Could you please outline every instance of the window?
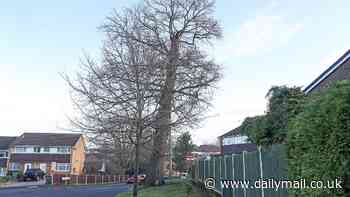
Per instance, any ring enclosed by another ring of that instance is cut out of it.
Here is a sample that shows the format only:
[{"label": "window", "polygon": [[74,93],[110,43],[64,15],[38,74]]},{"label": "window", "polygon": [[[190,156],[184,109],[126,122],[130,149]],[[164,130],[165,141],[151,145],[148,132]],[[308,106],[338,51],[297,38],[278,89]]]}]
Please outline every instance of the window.
[{"label": "window", "polygon": [[44,147],[43,150],[43,152],[47,153],[50,152],[50,148],[48,147]]},{"label": "window", "polygon": [[56,171],[63,172],[69,172],[71,167],[72,166],[68,163],[57,163],[56,166]]},{"label": "window", "polygon": [[227,137],[223,139],[223,145],[241,144],[247,143],[248,141],[248,137],[246,136],[230,136],[232,137]]},{"label": "window", "polygon": [[8,151],[0,151],[0,158],[8,158]]},{"label": "window", "polygon": [[15,150],[16,153],[25,153],[26,151],[26,147],[16,147]]},{"label": "window", "polygon": [[34,152],[36,153],[40,153],[41,152],[41,148],[39,147],[34,147]]},{"label": "window", "polygon": [[20,163],[12,163],[14,162],[10,163],[10,170],[15,171],[17,171],[21,169],[21,167]]},{"label": "window", "polygon": [[1,177],[6,175],[6,171],[5,168],[0,168],[0,177]]},{"label": "window", "polygon": [[62,153],[70,153],[70,147],[57,147],[57,152]]}]

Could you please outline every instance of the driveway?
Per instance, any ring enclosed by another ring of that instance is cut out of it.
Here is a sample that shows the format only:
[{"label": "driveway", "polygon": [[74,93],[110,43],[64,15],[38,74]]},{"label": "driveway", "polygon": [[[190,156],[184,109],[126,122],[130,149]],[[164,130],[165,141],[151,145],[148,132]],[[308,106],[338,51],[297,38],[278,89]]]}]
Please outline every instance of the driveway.
[{"label": "driveway", "polygon": [[119,184],[115,185],[106,185],[74,186],[65,186],[67,187],[59,186],[33,186],[29,187],[19,188],[0,189],[0,196],[3,197],[115,197],[117,193],[125,192],[129,190],[129,186],[125,184]]}]

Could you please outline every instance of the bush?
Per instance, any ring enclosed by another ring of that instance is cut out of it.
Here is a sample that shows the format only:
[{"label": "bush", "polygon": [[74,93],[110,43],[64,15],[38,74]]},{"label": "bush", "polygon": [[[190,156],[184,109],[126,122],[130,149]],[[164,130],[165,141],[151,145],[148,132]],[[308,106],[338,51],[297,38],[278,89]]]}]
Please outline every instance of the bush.
[{"label": "bush", "polygon": [[10,177],[6,176],[4,177],[0,177],[0,183],[5,183],[9,181],[10,179]]},{"label": "bush", "polygon": [[343,185],[343,189],[309,189],[290,191],[295,196],[312,196],[316,197],[321,196],[348,196],[346,188],[349,182],[350,150],[350,82],[348,81],[337,82],[333,87],[318,95],[315,95],[309,98],[304,106],[303,111],[294,118],[289,124],[288,141],[289,173],[290,180],[306,179],[307,182],[313,180],[319,180],[325,183],[328,180],[332,181],[336,179],[340,179],[344,180]]}]

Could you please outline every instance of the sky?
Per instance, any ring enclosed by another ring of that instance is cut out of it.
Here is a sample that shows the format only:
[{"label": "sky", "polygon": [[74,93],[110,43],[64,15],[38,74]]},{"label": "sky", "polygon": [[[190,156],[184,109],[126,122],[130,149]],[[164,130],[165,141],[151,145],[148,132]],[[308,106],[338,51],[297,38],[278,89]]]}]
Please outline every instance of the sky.
[{"label": "sky", "polygon": [[[274,85],[306,86],[346,51],[350,48],[350,34],[349,17],[350,0],[329,1],[325,0],[304,1],[298,0],[285,1],[269,0],[236,1],[228,0],[217,0],[215,16],[220,22],[223,28],[223,39],[213,41],[212,46],[206,47],[207,53],[223,66],[223,79],[219,82],[207,119],[201,123],[201,127],[191,131],[195,144],[214,143],[219,136],[238,126],[246,117],[263,114],[266,107],[265,95],[270,87]],[[41,0],[27,1],[13,0],[1,2],[0,10],[0,135],[15,136],[25,132],[58,132],[70,127],[67,117],[76,114],[70,99],[68,86],[61,76],[62,72],[72,77],[79,69],[84,52],[95,58],[100,58],[104,34],[97,29],[115,8],[117,10],[134,5],[138,0],[103,0],[47,1]]]}]

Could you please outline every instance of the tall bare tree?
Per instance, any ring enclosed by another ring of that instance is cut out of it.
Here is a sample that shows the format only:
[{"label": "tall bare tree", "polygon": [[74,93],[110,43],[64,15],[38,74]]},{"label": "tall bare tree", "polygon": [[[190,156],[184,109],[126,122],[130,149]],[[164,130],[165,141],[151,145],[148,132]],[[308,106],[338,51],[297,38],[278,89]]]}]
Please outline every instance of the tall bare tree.
[{"label": "tall bare tree", "polygon": [[[80,112],[80,116],[72,120],[74,124],[96,138],[106,140],[104,143],[115,143],[117,140],[119,144],[132,144],[135,150],[135,164],[134,169],[136,170],[133,196],[137,196],[137,176],[139,172],[140,151],[143,145],[149,142],[152,138],[155,128],[155,121],[159,106],[158,102],[159,94],[155,89],[154,84],[159,84],[157,73],[160,73],[158,64],[162,62],[160,57],[149,48],[140,46],[140,44],[128,38],[121,37],[115,38],[107,34],[107,38],[104,45],[103,52],[103,60],[99,65],[87,57],[83,69],[77,76],[76,81],[71,80],[66,75],[66,79],[72,90],[73,100]],[[135,27],[135,33],[138,29]]]},{"label": "tall bare tree", "polygon": [[[159,106],[157,116],[157,125],[155,131],[153,152],[151,162],[152,169],[148,181],[153,184],[163,176],[164,168],[163,163],[167,146],[167,142],[173,126],[187,126],[197,122],[203,111],[207,106],[212,88],[216,83],[220,77],[218,65],[208,59],[204,53],[199,49],[201,45],[207,43],[213,38],[217,38],[221,36],[221,28],[217,21],[214,19],[213,15],[215,0],[145,0],[139,5],[130,9],[126,9],[122,12],[116,12],[110,16],[102,27],[103,31],[107,32],[112,38],[119,38],[130,39],[141,45],[152,49],[154,53],[158,54],[164,61],[160,71],[163,77],[159,84],[154,84],[160,94],[158,102]],[[134,32],[134,27],[141,31]]]}]

